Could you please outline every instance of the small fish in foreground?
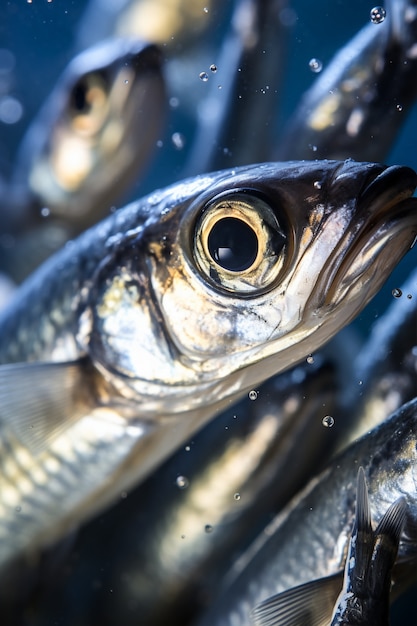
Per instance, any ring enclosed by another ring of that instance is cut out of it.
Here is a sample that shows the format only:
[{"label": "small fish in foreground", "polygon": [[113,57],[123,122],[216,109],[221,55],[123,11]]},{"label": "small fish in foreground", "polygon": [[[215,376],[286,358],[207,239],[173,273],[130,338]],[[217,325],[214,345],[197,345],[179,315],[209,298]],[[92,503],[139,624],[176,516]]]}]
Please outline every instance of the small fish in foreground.
[{"label": "small fish in foreground", "polygon": [[[356,490],[358,467],[363,466],[369,491],[368,495],[373,519],[377,524],[384,518],[393,503],[404,497],[407,503],[407,514],[399,545],[397,558],[392,575],[392,600],[402,594],[415,581],[417,558],[417,397],[403,406],[380,425],[352,444],[333,459],[322,473],[313,478],[308,484],[258,536],[246,553],[235,562],[221,591],[197,625],[202,626],[249,626],[251,622],[251,611],[266,599],[308,583],[330,577],[339,578],[332,587],[320,595],[320,601],[314,593],[319,610],[326,601],[325,625],[330,626],[332,613],[342,586],[343,573],[355,516]],[[375,542],[376,554],[388,544],[381,534]],[[375,563],[383,561],[388,573],[389,563],[381,552]],[[383,529],[391,516],[390,512],[378,530]],[[300,622],[298,626],[311,626],[311,621]],[[355,555],[356,562],[360,563],[360,555]]]},{"label": "small fish in foreground", "polygon": [[14,299],[0,316],[0,467],[0,565],[23,551],[36,550],[53,542],[119,497],[120,493],[140,481],[222,409],[272,375],[294,365],[327,341],[362,310],[415,240],[417,232],[417,199],[411,198],[417,183],[416,173],[409,168],[348,161],[319,161],[261,164],[199,176],[157,192],[112,215],[48,260],[17,292]]},{"label": "small fish in foreground", "polygon": [[[288,590],[265,601],[255,608],[252,614],[254,626],[389,626],[389,599],[392,580],[391,576],[398,550],[402,530],[406,519],[407,505],[405,498],[401,497],[391,505],[381,519],[375,531],[372,529],[370,509],[364,471],[360,466],[357,481],[356,515],[348,550],[344,574],[338,574],[310,582]],[[337,598],[337,594],[343,578],[343,588]],[[336,599],[333,615],[329,612]]]}]

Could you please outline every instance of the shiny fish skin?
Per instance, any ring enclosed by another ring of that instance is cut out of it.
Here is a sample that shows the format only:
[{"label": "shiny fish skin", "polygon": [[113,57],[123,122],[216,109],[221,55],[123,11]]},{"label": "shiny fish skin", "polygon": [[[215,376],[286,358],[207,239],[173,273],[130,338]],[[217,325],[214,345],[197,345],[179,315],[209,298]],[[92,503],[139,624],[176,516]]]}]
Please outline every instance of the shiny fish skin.
[{"label": "shiny fish skin", "polygon": [[[107,215],[112,205],[139,174],[149,159],[165,115],[165,87],[162,72],[162,54],[156,46],[140,40],[124,39],[111,39],[100,43],[76,56],[65,70],[22,141],[9,192],[6,198],[2,228],[11,232],[31,229],[54,218],[61,227],[65,226],[73,237]],[[42,207],[48,208],[48,220],[41,216]]]},{"label": "shiny fish skin", "polygon": [[[47,262],[20,290],[0,320],[0,395],[2,440],[1,531],[1,561],[6,561],[20,551],[48,544],[111,502],[120,492],[141,480],[218,411],[269,376],[294,364],[332,336],[365,305],[412,243],[417,229],[416,201],[409,197],[416,185],[416,175],[411,169],[370,164],[324,161],[258,165],[206,175],[157,192],[111,216]],[[251,265],[235,271],[228,270],[229,257],[214,260],[210,238],[227,213],[257,232],[257,253]],[[213,344],[214,335],[223,339]]]},{"label": "shiny fish skin", "polygon": [[[52,611],[47,601],[43,621],[54,622],[64,611],[67,624],[76,623],[77,608],[68,600],[66,589],[75,587],[87,622],[108,626],[118,623],[128,626],[137,626],[138,615],[146,626],[165,624],[182,626],[205,608],[206,598],[213,595],[220,579],[230,567],[231,555],[238,555],[256,536],[258,531],[305,481],[317,461],[332,448],[336,435],[335,429],[325,429],[318,417],[324,410],[333,413],[338,386],[336,382],[338,370],[334,362],[316,358],[314,364],[303,364],[268,381],[260,387],[255,401],[245,398],[211,422],[182,447],[146,481],[105,514],[82,529],[71,554],[79,555],[73,567],[71,557],[65,570],[71,570],[54,593]],[[89,587],[78,582],[87,578],[101,582],[92,596]],[[18,593],[15,603],[19,606],[21,601]],[[5,598],[14,596],[10,590]]]},{"label": "shiny fish skin", "polygon": [[385,4],[387,16],[382,24],[368,24],[338,52],[304,95],[298,107],[290,120],[274,154],[276,159],[343,158],[349,157],[361,160],[380,160],[386,158],[396,136],[417,97],[417,4],[415,0],[390,0]]},{"label": "shiny fish skin", "polygon": [[250,626],[250,611],[262,601],[280,592],[313,580],[333,575],[342,571],[354,516],[357,467],[363,465],[369,492],[369,499],[373,520],[378,523],[392,503],[404,496],[408,506],[408,516],[398,553],[398,561],[410,562],[411,571],[415,571],[416,559],[415,531],[417,520],[417,398],[402,407],[385,422],[362,438],[333,460],[324,472],[311,480],[307,486],[262,533],[249,550],[237,563],[231,573],[230,579],[234,581],[223,592],[200,622],[198,626]]},{"label": "shiny fish skin", "polygon": [[401,297],[395,297],[385,313],[376,321],[368,338],[355,358],[354,368],[357,378],[344,399],[345,408],[352,407],[349,411],[352,415],[349,432],[341,443],[345,446],[382,422],[388,415],[413,398],[417,392],[417,269],[414,269],[400,289]]},{"label": "shiny fish skin", "polygon": [[389,606],[392,571],[397,554],[400,539],[408,511],[406,500],[402,497],[392,504],[384,514],[375,530],[372,527],[367,487],[362,466],[358,473],[354,524],[349,541],[344,572],[310,582],[288,590],[261,603],[251,614],[255,626],[297,626],[301,623],[318,626],[389,626]]}]

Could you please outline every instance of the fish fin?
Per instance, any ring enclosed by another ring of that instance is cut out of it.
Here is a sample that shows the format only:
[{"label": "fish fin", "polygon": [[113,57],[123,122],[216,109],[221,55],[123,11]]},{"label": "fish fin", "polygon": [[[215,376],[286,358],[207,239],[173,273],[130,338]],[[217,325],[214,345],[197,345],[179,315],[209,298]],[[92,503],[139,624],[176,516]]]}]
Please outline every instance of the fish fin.
[{"label": "fish fin", "polygon": [[372,533],[371,514],[368,496],[368,491],[363,467],[361,466],[358,471],[357,480],[356,510],[354,528],[352,534],[360,532]]},{"label": "fish fin", "polygon": [[338,572],[337,574],[309,582],[282,592],[260,603],[251,613],[251,619],[254,626],[329,626],[334,607],[342,587],[343,577],[343,572]]},{"label": "fish fin", "polygon": [[76,361],[62,363],[58,362],[44,363],[21,363],[0,365],[0,426],[2,422],[32,453],[38,454],[48,447],[51,441],[64,431],[67,427],[95,406],[90,386],[92,382],[87,373],[87,358]]},{"label": "fish fin", "polygon": [[400,497],[386,511],[380,521],[375,531],[375,536],[387,535],[393,543],[398,547],[402,531],[406,520],[408,508],[407,502],[404,497]]}]

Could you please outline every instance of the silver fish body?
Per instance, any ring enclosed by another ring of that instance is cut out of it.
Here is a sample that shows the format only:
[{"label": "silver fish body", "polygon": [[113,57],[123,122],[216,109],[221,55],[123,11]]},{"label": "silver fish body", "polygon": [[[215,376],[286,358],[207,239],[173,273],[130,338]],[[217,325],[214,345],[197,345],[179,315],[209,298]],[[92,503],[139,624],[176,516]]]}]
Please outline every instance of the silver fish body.
[{"label": "silver fish body", "polygon": [[[276,594],[308,582],[342,573],[345,563],[355,510],[355,490],[358,465],[363,466],[369,490],[369,502],[373,520],[378,523],[392,504],[403,496],[407,504],[407,517],[398,552],[398,560],[409,564],[409,574],[415,571],[416,558],[415,531],[417,516],[417,398],[402,407],[381,425],[353,444],[333,460],[324,472],[312,480],[294,500],[261,534],[248,551],[236,564],[230,575],[231,583],[199,624],[239,626],[251,624],[251,612],[259,603]],[[324,610],[328,620],[317,624],[329,624],[336,595],[333,588],[330,598],[330,615]],[[322,596],[319,601],[324,604],[329,598]],[[317,610],[321,608],[320,602],[316,602]]]},{"label": "silver fish body", "polygon": [[[319,626],[389,626],[389,604],[392,573],[402,531],[407,517],[408,507],[403,496],[393,503],[384,514],[375,530],[372,527],[368,493],[363,468],[360,466],[358,473],[355,518],[348,546],[344,574],[338,574],[304,584],[277,595],[261,603],[252,613],[255,626],[298,626],[302,623]],[[331,614],[332,595],[334,599],[334,609]],[[339,587],[343,587],[337,598],[336,595]]]},{"label": "silver fish body", "polygon": [[374,324],[370,336],[357,354],[354,364],[355,379],[344,399],[345,406],[355,408],[350,410],[351,423],[342,443],[345,446],[370,430],[386,419],[388,415],[413,398],[417,392],[417,270],[414,270],[403,285],[393,290],[393,300],[387,310]]},{"label": "silver fish body", "polygon": [[363,160],[385,159],[406,116],[414,104],[417,96],[417,8],[415,0],[393,0],[386,3],[386,19],[380,24],[369,23],[340,50],[322,71],[311,87],[304,95],[298,107],[290,120],[274,154],[276,159],[325,158],[344,158],[348,155],[352,158]]},{"label": "silver fish body", "polygon": [[417,229],[416,201],[410,197],[416,185],[416,174],[408,168],[346,162],[324,162],[255,165],[195,178],[156,193],[117,212],[47,262],[22,287],[0,319],[0,335],[1,477],[1,562],[7,561],[20,551],[48,544],[108,504],[123,490],[138,482],[216,413],[269,376],[296,363],[332,336],[366,304],[413,242]]},{"label": "silver fish body", "polygon": [[[183,446],[147,480],[114,507],[82,530],[72,552],[81,556],[73,566],[64,567],[69,573],[54,593],[53,609],[41,614],[45,622],[53,622],[64,610],[68,623],[76,623],[77,608],[68,601],[66,589],[77,587],[79,600],[85,607],[84,614],[91,623],[106,626],[118,622],[126,626],[136,626],[139,617],[148,626],[166,623],[181,625],[187,623],[205,607],[205,598],[213,595],[219,581],[229,568],[232,555],[238,555],[256,537],[257,533],[300,487],[319,459],[330,450],[335,439],[334,429],[323,428],[319,413],[333,412],[338,386],[336,382],[338,370],[334,362],[316,358],[314,363],[301,365],[266,382],[247,397],[217,417]],[[87,577],[101,582],[92,596],[89,587],[77,583]],[[9,600],[14,595],[11,588],[5,597]],[[21,603],[20,592],[15,600],[18,607]],[[107,545],[105,552],[96,547]]]},{"label": "silver fish body", "polygon": [[111,207],[144,168],[161,129],[165,114],[165,89],[162,71],[162,56],[158,47],[139,40],[127,39],[112,39],[100,43],[76,56],[65,70],[22,141],[14,171],[9,193],[5,199],[2,229],[14,233],[49,224],[51,220],[56,220],[55,227],[68,228],[67,238],[73,237],[107,215]]}]

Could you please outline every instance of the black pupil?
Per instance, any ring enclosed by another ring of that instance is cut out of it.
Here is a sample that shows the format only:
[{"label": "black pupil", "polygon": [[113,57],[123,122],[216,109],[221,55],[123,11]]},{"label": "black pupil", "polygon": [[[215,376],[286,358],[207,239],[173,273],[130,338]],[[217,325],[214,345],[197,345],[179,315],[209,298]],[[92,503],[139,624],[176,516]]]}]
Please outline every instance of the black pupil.
[{"label": "black pupil", "polygon": [[216,263],[226,270],[235,271],[241,271],[249,268],[255,260],[258,252],[258,243],[256,235],[252,228],[240,219],[229,217],[220,220],[214,225],[208,237],[208,245],[209,253]]},{"label": "black pupil", "polygon": [[86,81],[80,81],[74,86],[72,93],[72,100],[73,106],[75,110],[80,112],[84,112],[89,105],[87,102],[87,95],[88,87]]}]

